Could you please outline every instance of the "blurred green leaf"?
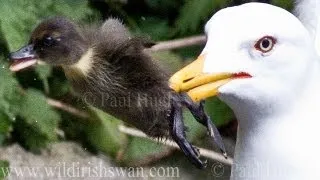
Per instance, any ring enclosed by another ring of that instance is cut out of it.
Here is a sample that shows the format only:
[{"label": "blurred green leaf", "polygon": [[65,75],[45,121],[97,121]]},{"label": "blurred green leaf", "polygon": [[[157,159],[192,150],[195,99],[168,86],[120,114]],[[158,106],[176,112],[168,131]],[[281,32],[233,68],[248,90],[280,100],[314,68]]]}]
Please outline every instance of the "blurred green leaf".
[{"label": "blurred green leaf", "polygon": [[5,140],[6,140],[7,136],[6,134],[0,133],[0,145],[4,144]]},{"label": "blurred green leaf", "polygon": [[21,95],[19,91],[19,87],[17,82],[8,69],[8,65],[7,64],[3,62],[3,58],[1,58],[0,61],[0,83],[1,81],[0,90],[0,144],[2,144],[7,136],[12,129],[12,125],[15,120],[15,118],[20,109],[20,105],[19,100],[20,102]]},{"label": "blurred green leaf", "polygon": [[35,127],[41,132],[46,135],[49,139],[55,139],[56,136],[55,131],[56,127],[57,129],[58,122],[60,118],[56,111],[52,109],[53,108],[47,104],[46,98],[41,92],[34,90],[30,89],[23,98],[21,104],[21,110],[19,114],[20,115],[24,118],[25,118],[27,123]]},{"label": "blurred green leaf", "polygon": [[152,54],[152,57],[167,69],[168,69],[168,72],[173,73],[179,70],[182,66],[182,58],[177,54],[170,51],[164,51],[162,52],[156,52]]},{"label": "blurred green leaf", "polygon": [[20,123],[24,124],[25,129],[20,129],[21,134],[25,140],[25,144],[31,149],[45,146],[49,142],[54,140],[58,137],[56,135],[56,130],[58,127],[58,122],[60,119],[60,115],[47,104],[46,97],[40,92],[35,90],[29,89],[23,97],[21,101],[21,108],[19,114],[23,119]]},{"label": "blurred green leaf", "polygon": [[[3,179],[8,176],[9,171],[10,172],[9,169],[9,163],[8,161],[0,160],[0,170],[1,168],[0,175],[0,179]],[[8,171],[6,171],[7,169]]]},{"label": "blurred green leaf", "polygon": [[180,5],[182,0],[173,0],[175,1],[169,0],[145,0],[145,1],[149,8],[153,9],[152,10],[164,12],[163,11],[166,13],[167,13],[171,12],[168,10],[177,9]]},{"label": "blurred green leaf", "polygon": [[227,6],[230,2],[230,0],[188,0],[190,1],[186,1],[185,5],[180,9],[180,14],[176,21],[176,28],[178,33],[185,35],[189,35],[194,33],[198,31],[196,30],[201,30],[201,33],[203,28],[202,23],[205,23],[214,13],[217,10]]},{"label": "blurred green leaf", "polygon": [[8,47],[7,40],[6,42],[5,36],[2,30],[2,25],[0,20],[0,56],[2,57],[6,57],[9,52]]},{"label": "blurred green leaf", "polygon": [[202,124],[198,123],[189,110],[185,108],[183,113],[184,119],[184,123],[187,129],[186,130],[187,139],[191,142],[192,142],[198,138],[205,133],[206,133],[206,129]]},{"label": "blurred green leaf", "polygon": [[36,66],[36,72],[38,72],[39,76],[42,80],[47,80],[47,78],[51,75],[52,69],[52,67],[48,65],[39,65],[41,66]]},{"label": "blurred green leaf", "polygon": [[293,9],[294,5],[294,1],[292,0],[272,0],[272,4],[288,10],[291,11]]},{"label": "blurred green leaf", "polygon": [[144,138],[134,137],[130,137],[129,142],[124,152],[124,155],[122,159],[121,159],[123,163],[128,164],[139,164],[139,162],[143,159],[147,158],[162,152],[165,151],[166,151],[166,147],[163,145],[158,143]]},{"label": "blurred green leaf", "polygon": [[8,68],[8,65],[2,61],[0,61],[0,83],[1,81],[0,90],[0,111],[1,111],[10,118],[13,119],[16,115],[16,113],[20,110],[19,108],[20,104],[19,102],[21,97],[21,93],[19,91],[19,87],[18,83],[14,77],[12,75]]},{"label": "blurred green leaf", "polygon": [[5,113],[0,111],[0,134],[5,134],[9,132],[11,128],[12,122],[12,121]]},{"label": "blurred green leaf", "polygon": [[118,129],[118,126],[123,123],[122,122],[112,116],[107,114],[102,111],[95,108],[91,107],[89,111],[91,115],[91,120],[87,125],[86,127],[87,137],[92,146],[93,146],[97,149],[113,157],[116,157],[117,153],[118,153],[124,149],[127,143],[127,138],[125,134],[121,133]]},{"label": "blurred green leaf", "polygon": [[65,95],[69,92],[71,88],[69,83],[64,79],[62,80],[58,78],[54,77],[54,79],[53,77],[49,84],[50,88],[50,95],[53,97],[60,97]]},{"label": "blurred green leaf", "polygon": [[17,141],[23,146],[30,151],[39,153],[41,148],[42,148],[46,147],[49,143],[53,141],[52,138],[50,141],[47,136],[39,131],[38,130],[35,126],[26,122],[25,119],[17,118],[14,124],[14,133],[17,138]]},{"label": "blurred green leaf", "polygon": [[52,66],[46,65],[39,65],[41,66],[36,66],[36,71],[38,74],[43,83],[44,89],[46,93],[49,93],[49,88],[48,79],[52,72]]},{"label": "blurred green leaf", "polygon": [[145,36],[146,34],[152,37],[152,40],[157,41],[168,39],[170,35],[170,28],[167,21],[159,18],[151,17],[141,17],[141,19],[139,21],[139,31]]},{"label": "blurred green leaf", "polygon": [[214,97],[215,98],[210,98],[206,100],[205,107],[206,111],[209,115],[216,126],[220,126],[230,122],[230,120],[234,119],[234,115],[232,111],[225,103],[221,102],[218,98]]}]

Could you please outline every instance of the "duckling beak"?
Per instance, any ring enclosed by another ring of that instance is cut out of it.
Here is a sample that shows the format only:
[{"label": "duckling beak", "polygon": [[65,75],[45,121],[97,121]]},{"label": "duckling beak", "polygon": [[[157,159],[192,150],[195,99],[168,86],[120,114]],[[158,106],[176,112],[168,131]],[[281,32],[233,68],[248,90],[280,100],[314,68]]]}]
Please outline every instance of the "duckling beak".
[{"label": "duckling beak", "polygon": [[206,54],[201,55],[194,61],[176,73],[170,78],[169,83],[170,87],[177,92],[186,92],[190,96],[193,101],[197,102],[206,99],[206,98],[218,95],[219,91],[218,90],[221,86],[229,82],[234,79],[239,78],[247,78],[252,77],[246,73],[215,73],[217,74],[205,73],[203,71],[204,61],[206,57]]},{"label": "duckling beak", "polygon": [[13,62],[10,67],[10,70],[15,72],[20,70],[31,66],[36,64],[37,62],[37,61],[34,49],[33,48],[33,44],[30,44],[24,47],[15,52],[10,53],[10,55],[9,57],[12,62],[13,60]]}]

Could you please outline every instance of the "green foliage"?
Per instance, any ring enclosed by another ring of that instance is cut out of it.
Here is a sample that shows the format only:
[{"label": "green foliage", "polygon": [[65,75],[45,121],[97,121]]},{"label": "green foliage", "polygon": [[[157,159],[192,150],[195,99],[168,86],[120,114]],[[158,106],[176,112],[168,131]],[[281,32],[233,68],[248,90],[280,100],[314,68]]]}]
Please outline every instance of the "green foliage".
[{"label": "green foliage", "polygon": [[116,157],[117,154],[125,148],[127,141],[126,137],[127,138],[124,134],[119,131],[118,126],[123,123],[122,122],[115,118],[95,108],[90,108],[91,118],[91,120],[86,130],[86,134],[88,139],[92,146],[101,151],[112,156],[112,157]]},{"label": "green foliage", "polygon": [[[47,103],[43,92],[30,89],[24,93],[18,82],[9,70],[5,59],[1,57],[0,72],[0,121],[0,143],[3,143],[6,138],[10,136],[9,133],[13,130],[18,141],[25,145],[28,149],[36,150],[52,141],[57,139],[56,131],[58,128],[58,123],[60,117]],[[1,2],[0,11],[0,28],[1,52],[6,56],[7,50],[15,50],[27,43],[30,33],[37,23],[50,16],[67,16],[75,20],[86,20],[95,13],[92,9],[88,8],[86,0],[73,1],[67,0],[60,0],[54,1],[48,0],[44,0],[40,2],[19,0],[10,0]],[[40,79],[47,93],[49,90],[48,79],[52,73],[52,68],[48,66],[38,66],[35,71]],[[29,75],[23,78],[29,78]],[[36,77],[31,78],[36,80]],[[63,86],[60,82],[60,86]]]},{"label": "green foliage", "polygon": [[0,62],[0,83],[1,81],[0,90],[0,140],[0,144],[2,144],[5,139],[11,131],[12,129],[12,124],[14,121],[16,116],[19,111],[19,101],[21,97],[21,94],[19,93],[18,84],[16,80],[11,74],[8,69],[7,64],[3,63],[3,57]]},{"label": "green foliage", "polygon": [[24,95],[21,101],[21,108],[19,114],[22,117],[26,120],[26,123],[38,130],[41,134],[43,134],[50,139],[55,139],[57,135],[53,132],[57,126],[59,118],[59,116],[56,112],[51,109],[53,108],[49,106],[46,100],[46,97],[41,92],[33,90],[28,90],[26,94],[27,95]]},{"label": "green foliage", "polygon": [[0,163],[0,170],[1,168],[0,175],[0,179],[4,179],[8,174],[6,174],[10,172],[5,170],[9,168],[9,163],[10,162],[1,160]]},{"label": "green foliage", "polygon": [[163,19],[152,17],[143,17],[138,21],[139,25],[139,29],[140,33],[147,34],[155,41],[158,41],[164,39],[168,39],[170,35],[170,28],[168,24],[168,22],[161,20]]},{"label": "green foliage", "polygon": [[180,13],[180,14],[176,21],[177,31],[182,34],[184,35],[188,35],[196,33],[203,29],[203,26],[200,26],[210,18],[216,10],[220,9],[227,6],[228,3],[231,3],[227,0],[214,0],[216,1],[210,0],[190,0],[185,3],[185,5],[181,8]]},{"label": "green foliage", "polygon": [[85,19],[87,16],[92,14],[92,10],[87,7],[87,0],[79,0],[75,1],[67,0],[54,0],[56,1],[48,0],[36,1],[14,0],[7,0],[1,2],[0,10],[1,14],[0,19],[2,30],[5,36],[6,41],[9,43],[9,48],[11,51],[17,49],[27,42],[29,36],[27,36],[39,21],[47,17],[56,15],[65,16],[69,17],[75,20]]},{"label": "green foliage", "polygon": [[180,5],[182,0],[174,0],[176,1],[168,0],[146,0],[146,4],[149,5],[147,6],[153,10],[160,11],[166,11],[164,12],[169,13],[169,11],[173,9],[177,9]]},{"label": "green foliage", "polygon": [[[66,16],[72,19],[77,21],[81,21],[88,20],[89,17],[95,15],[92,9],[88,8],[86,0],[79,0],[75,1],[67,0],[58,0],[54,1],[50,0],[35,1],[15,0],[9,0],[1,2],[0,11],[1,12],[0,17],[1,31],[4,37],[3,38],[4,42],[7,42],[8,47],[6,48],[12,51],[16,50],[26,44],[30,35],[30,33],[35,26],[37,24],[42,20],[48,17],[53,16]],[[37,69],[40,77],[43,81],[44,89],[48,90],[48,85],[46,77],[49,77],[51,71],[51,67],[45,69],[40,67],[42,70]]]},{"label": "green foliage", "polygon": [[20,141],[29,149],[35,151],[42,147],[45,147],[48,143],[57,139],[56,131],[58,127],[58,122],[60,118],[59,114],[50,107],[46,101],[46,98],[41,92],[34,90],[29,89],[20,100],[21,107],[20,105],[20,110],[18,113],[19,118],[16,119],[15,125],[17,133],[20,137]]},{"label": "green foliage", "polygon": [[51,67],[48,65],[40,65],[42,66],[37,66],[35,69],[37,73],[38,74],[40,79],[42,80],[45,92],[48,93],[49,93],[49,90],[48,79],[50,76],[52,72],[52,67]]},{"label": "green foliage", "polygon": [[142,138],[134,137],[130,137],[129,142],[124,152],[124,156],[122,157],[121,162],[127,164],[139,164],[142,159],[150,158],[151,157],[159,153],[163,152],[167,150],[166,147],[165,147],[158,143]]},{"label": "green foliage", "polygon": [[277,6],[281,7],[288,10],[292,10],[293,9],[294,1],[292,0],[272,0],[272,4],[276,5]]},{"label": "green foliage", "polygon": [[164,66],[170,72],[175,72],[179,70],[182,66],[183,65],[181,56],[178,56],[180,55],[173,52],[166,51],[164,52],[156,52],[152,54],[153,58],[160,62],[160,64]]},{"label": "green foliage", "polygon": [[0,63],[0,74],[1,72],[0,80],[1,84],[0,89],[0,101],[2,102],[0,105],[0,110],[4,112],[8,117],[13,118],[18,109],[17,110],[18,103],[16,102],[20,97],[18,90],[18,84],[16,80],[10,73],[6,64],[2,63]]},{"label": "green foliage", "polygon": [[234,115],[231,109],[225,104],[215,97],[216,98],[210,98],[206,100],[205,107],[206,111],[212,119],[212,120],[216,126],[220,126],[225,124],[231,120],[234,119]]}]

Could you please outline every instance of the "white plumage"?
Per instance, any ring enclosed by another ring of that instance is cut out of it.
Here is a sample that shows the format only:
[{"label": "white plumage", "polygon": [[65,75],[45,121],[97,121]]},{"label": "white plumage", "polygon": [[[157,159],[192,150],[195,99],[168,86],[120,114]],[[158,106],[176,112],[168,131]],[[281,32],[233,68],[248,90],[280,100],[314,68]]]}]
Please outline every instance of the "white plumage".
[{"label": "white plumage", "polygon": [[315,45],[318,53],[320,56],[320,0],[296,0],[296,4],[294,12],[310,32],[313,37],[315,41]]},{"label": "white plumage", "polygon": [[[313,21],[306,28],[295,16],[283,9],[270,5],[258,3],[249,3],[243,5],[224,9],[216,13],[206,24],[207,43],[199,59],[174,75],[171,80],[172,86],[179,91],[186,91],[195,101],[213,95],[210,91],[216,91],[219,98],[231,107],[239,121],[238,133],[231,178],[235,180],[263,179],[270,180],[286,179],[290,180],[299,179],[320,179],[320,87],[320,60],[314,47]],[[239,76],[239,74],[246,74],[246,76]],[[188,72],[194,73],[192,77]]]}]

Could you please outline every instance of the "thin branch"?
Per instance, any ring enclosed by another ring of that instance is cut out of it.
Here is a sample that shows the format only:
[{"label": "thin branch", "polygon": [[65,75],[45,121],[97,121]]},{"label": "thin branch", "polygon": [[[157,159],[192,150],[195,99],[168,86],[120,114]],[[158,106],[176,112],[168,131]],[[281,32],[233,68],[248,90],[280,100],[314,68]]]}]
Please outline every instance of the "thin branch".
[{"label": "thin branch", "polygon": [[172,155],[174,151],[174,149],[170,147],[165,147],[165,149],[160,152],[157,152],[153,154],[145,156],[146,157],[141,158],[138,160],[131,162],[128,163],[129,166],[141,167],[142,166],[147,166],[159,161],[164,158],[168,157]]},{"label": "thin branch", "polygon": [[71,106],[60,101],[49,98],[47,98],[47,103],[53,107],[57,108],[58,109],[65,110],[63,111],[69,112],[69,113],[82,118],[89,118],[89,114],[88,114],[85,112],[79,110]]},{"label": "thin branch", "polygon": [[[132,136],[144,138],[157,142],[159,142],[165,145],[179,149],[180,149],[178,145],[173,141],[169,140],[161,141],[156,140],[148,136],[142,132],[138,130],[121,125],[119,125],[119,130],[124,133]],[[230,157],[229,156],[226,160],[225,158],[222,154],[218,153],[217,152],[202,148],[198,148],[202,156],[218,161],[227,165],[232,165],[233,159]]]},{"label": "thin branch", "polygon": [[[159,141],[152,138],[148,136],[144,133],[143,132],[136,129],[131,128],[120,125],[119,130],[124,133],[132,136],[144,138],[157,142],[159,142],[165,145],[179,149],[179,146],[173,141],[169,140]],[[55,100],[53,99],[47,98],[47,100],[48,104],[54,107],[65,111],[76,116],[83,118],[88,118],[89,116],[90,115],[85,112],[81,111],[75,108],[60,101]],[[228,165],[231,165],[233,160],[229,156],[226,160],[223,155],[214,151],[202,148],[198,148],[202,156],[218,161]]]},{"label": "thin branch", "polygon": [[179,39],[172,40],[168,41],[159,42],[155,45],[150,48],[149,50],[152,52],[164,51],[169,50],[181,48],[191,46],[198,45],[202,45],[206,43],[206,36],[204,35],[198,35],[200,36],[195,36]]}]

